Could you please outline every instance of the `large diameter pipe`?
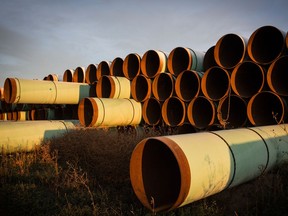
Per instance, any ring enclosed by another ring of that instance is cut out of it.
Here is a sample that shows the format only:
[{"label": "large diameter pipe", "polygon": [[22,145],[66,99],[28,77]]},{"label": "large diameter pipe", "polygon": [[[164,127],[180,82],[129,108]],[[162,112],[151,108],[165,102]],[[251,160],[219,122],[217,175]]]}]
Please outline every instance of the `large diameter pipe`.
[{"label": "large diameter pipe", "polygon": [[75,125],[78,121],[77,122],[73,121],[6,121],[4,122],[0,122],[0,134],[1,132],[0,141],[0,149],[1,153],[12,153],[20,151],[32,151],[44,141],[52,138],[62,136],[70,130],[75,129]]},{"label": "large diameter pipe", "polygon": [[288,57],[286,54],[284,57],[284,55],[271,62],[273,63],[269,66],[267,74],[267,82],[270,89],[274,92],[282,96],[288,96],[288,70]]},{"label": "large diameter pipe", "polygon": [[139,54],[135,53],[129,53],[125,58],[123,64],[123,70],[124,76],[130,80],[131,80],[135,77],[141,73],[141,56]]},{"label": "large diameter pipe", "polygon": [[156,50],[148,50],[148,51],[144,53],[143,57],[142,57],[140,65],[141,69],[143,75],[149,78],[153,78],[160,73],[168,71],[167,70],[167,58],[166,54],[162,51]]},{"label": "large diameter pipe", "polygon": [[162,117],[161,111],[162,107],[161,103],[156,98],[152,97],[150,97],[142,103],[142,116],[145,123],[149,125],[154,126],[158,125],[161,123]]},{"label": "large diameter pipe", "polygon": [[216,101],[221,99],[228,95],[230,91],[230,75],[226,69],[216,66],[211,68],[210,68],[206,71],[205,72],[201,80],[201,89],[205,97],[206,97],[212,100]]},{"label": "large diameter pipe", "polygon": [[137,125],[141,123],[142,117],[142,107],[140,102],[136,102],[134,99],[122,98],[124,99],[101,98],[85,98],[80,101],[78,108],[78,115],[81,125],[88,127],[92,127],[105,126],[109,127],[120,126]]},{"label": "large diameter pipe", "polygon": [[217,66],[218,66],[215,60],[214,52],[215,48],[215,44],[214,46],[212,46],[205,52],[203,62],[203,71],[205,71],[212,67]]},{"label": "large diameter pipe", "polygon": [[85,79],[85,73],[86,69],[83,67],[79,67],[81,66],[77,67],[74,71],[72,79],[73,82],[81,83],[85,83],[86,82]]},{"label": "large diameter pipe", "polygon": [[282,55],[285,49],[285,35],[286,33],[279,29],[273,26],[262,26],[254,31],[250,37],[248,43],[247,49],[249,57],[256,63],[266,65],[272,63],[274,60]]},{"label": "large diameter pipe", "polygon": [[168,71],[177,77],[182,71],[186,70],[190,70],[203,71],[203,61],[205,53],[192,50],[192,49],[184,47],[176,47],[169,53],[168,60]]},{"label": "large diameter pipe", "polygon": [[65,71],[63,75],[63,81],[66,82],[72,82],[73,81],[73,77],[74,71],[73,69],[69,69],[65,70]]},{"label": "large diameter pipe", "polygon": [[97,77],[97,70],[98,64],[89,64],[85,72],[85,77],[86,83],[91,84],[97,81],[98,80]]},{"label": "large diameter pipe", "polygon": [[200,72],[189,70],[184,70],[178,75],[175,81],[175,92],[178,97],[182,100],[186,102],[188,102],[192,100],[194,98],[198,96],[201,91],[201,80],[203,76],[204,72]]},{"label": "large diameter pipe", "polygon": [[254,95],[249,101],[247,105],[247,114],[248,118],[252,125],[257,126],[279,124],[283,123],[286,120],[288,108],[287,110],[287,103],[285,99],[281,97],[277,94],[271,91],[263,91]]},{"label": "large diameter pipe", "polygon": [[4,88],[2,86],[0,89],[0,101],[3,101],[4,99]]},{"label": "large diameter pipe", "polygon": [[101,76],[97,83],[96,88],[96,93],[97,97],[104,98],[130,98],[131,92],[131,87],[130,80],[125,77],[119,77],[107,75],[102,75],[104,76]]},{"label": "large diameter pipe", "polygon": [[152,92],[155,98],[160,101],[163,101],[170,97],[174,95],[175,83],[176,78],[175,77],[173,74],[167,72],[163,72],[156,75],[157,76],[153,79],[152,86]]},{"label": "large diameter pipe", "polygon": [[243,62],[238,64],[233,70],[231,74],[231,87],[234,92],[238,95],[244,98],[249,98],[261,91],[262,91],[265,85],[266,79],[266,73],[262,67],[258,64],[252,61],[245,61]]},{"label": "large diameter pipe", "polygon": [[245,59],[246,55],[247,39],[239,35],[235,34],[227,34],[223,36],[217,41],[217,42],[215,46],[214,53],[215,60],[218,66],[223,67],[223,68],[228,69],[234,68],[237,64],[242,62]]},{"label": "large diameter pipe", "polygon": [[101,77],[106,75],[106,76],[110,75],[110,68],[111,62],[109,61],[101,61],[98,65],[98,66],[97,70],[96,75],[98,81]]},{"label": "large diameter pipe", "polygon": [[118,57],[116,57],[112,62],[110,66],[110,74],[111,76],[115,76],[124,77],[123,66],[124,60],[122,58]]},{"label": "large diameter pipe", "polygon": [[150,98],[152,94],[152,82],[150,78],[148,78],[142,74],[140,74],[133,78],[133,79],[131,82],[131,94],[132,98],[139,102],[143,102]]},{"label": "large diameter pipe", "polygon": [[38,80],[30,80],[14,78],[6,78],[4,85],[4,98],[7,103],[16,103],[39,104],[78,104],[81,99],[89,96],[90,86],[85,83],[61,82],[48,81]]},{"label": "large diameter pipe", "polygon": [[138,143],[131,155],[130,166],[130,178],[133,189],[136,195],[143,205],[154,212],[167,211],[180,207],[193,202],[254,179],[275,166],[288,160],[287,154],[288,148],[287,124],[248,128],[243,128],[177,135],[155,137],[147,138]]}]

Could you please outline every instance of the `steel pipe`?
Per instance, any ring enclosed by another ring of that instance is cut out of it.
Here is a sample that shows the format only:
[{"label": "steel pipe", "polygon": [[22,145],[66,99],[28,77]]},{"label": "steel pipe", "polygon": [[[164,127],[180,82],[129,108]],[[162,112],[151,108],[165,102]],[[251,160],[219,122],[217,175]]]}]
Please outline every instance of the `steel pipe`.
[{"label": "steel pipe", "polygon": [[136,102],[134,99],[122,98],[124,99],[101,98],[85,98],[80,101],[78,108],[78,114],[79,120],[81,125],[88,127],[93,127],[106,126],[111,127],[116,126],[139,125],[142,119],[142,107],[140,102]]},{"label": "steel pipe", "polygon": [[167,58],[166,54],[162,51],[154,50],[147,50],[149,51],[145,52],[141,60],[140,64],[141,70],[143,75],[149,78],[153,78],[160,73],[166,72],[167,70]]},{"label": "steel pipe", "polygon": [[57,74],[49,74],[46,79],[43,80],[54,81],[59,81],[59,79]]},{"label": "steel pipe", "polygon": [[203,62],[203,71],[205,71],[212,67],[217,66],[218,66],[215,60],[214,53],[215,46],[216,45],[212,46],[205,52]]},{"label": "steel pipe", "polygon": [[187,112],[187,117],[189,121],[195,128],[200,129],[204,129],[216,123],[217,118],[216,114],[217,108],[216,103],[211,100],[207,98],[204,96],[198,96],[193,99],[188,103]]},{"label": "steel pipe", "polygon": [[271,91],[263,91],[254,95],[249,101],[247,105],[247,115],[249,120],[253,126],[260,126],[265,125],[280,124],[284,122],[287,116],[287,103],[285,99],[281,97],[277,94]]},{"label": "steel pipe", "polygon": [[233,70],[231,74],[231,87],[234,92],[238,95],[244,98],[249,98],[256,94],[257,93],[263,90],[264,87],[266,82],[266,73],[264,69],[258,64],[252,61],[245,61],[243,62],[238,64]]},{"label": "steel pipe", "polygon": [[123,70],[123,66],[124,60],[121,58],[120,57],[116,57],[112,62],[110,66],[110,75],[112,76],[125,77],[124,74]]},{"label": "steel pipe", "polygon": [[203,71],[203,61],[205,53],[192,50],[193,49],[182,47],[176,47],[169,53],[168,60],[168,71],[177,77],[182,71],[186,70],[190,70]]},{"label": "steel pipe", "polygon": [[156,98],[152,97],[150,97],[142,103],[142,116],[145,123],[149,125],[154,126],[158,125],[161,123],[162,117],[161,111],[162,107],[161,103]]},{"label": "steel pipe", "polygon": [[287,155],[288,147],[287,124],[279,125],[235,129],[166,136],[155,137],[147,138],[138,143],[131,155],[130,164],[130,178],[133,189],[136,195],[143,205],[154,212],[169,211],[193,202],[254,179],[275,166],[288,160]]},{"label": "steel pipe", "polygon": [[152,96],[152,83],[151,79],[146,77],[142,74],[140,74],[133,78],[133,79],[131,82],[131,94],[132,98],[139,102],[143,102]]},{"label": "steel pipe", "polygon": [[98,80],[97,77],[97,70],[98,64],[89,64],[85,72],[85,77],[86,83],[91,84],[97,81]]},{"label": "steel pipe", "polygon": [[174,95],[175,91],[175,76],[170,73],[165,72],[157,74],[152,83],[152,92],[155,98],[160,101],[163,101],[170,97]]},{"label": "steel pipe", "polygon": [[89,96],[90,86],[85,83],[77,83],[48,81],[38,80],[30,80],[14,78],[7,78],[4,83],[4,98],[7,103],[16,103],[39,104],[78,104],[81,99]]},{"label": "steel pipe", "polygon": [[65,70],[65,71],[63,75],[63,81],[66,82],[72,82],[73,81],[73,77],[74,71],[73,69],[69,69]]},{"label": "steel pipe", "polygon": [[130,80],[131,80],[135,77],[141,73],[141,58],[139,54],[135,53],[129,53],[125,58],[123,64],[123,70],[124,76]]},{"label": "steel pipe", "polygon": [[288,57],[287,55],[283,55],[272,62],[268,69],[267,76],[267,82],[270,89],[274,92],[282,96],[288,96]]},{"label": "steel pipe", "polygon": [[201,89],[205,97],[215,101],[219,100],[224,97],[228,95],[230,91],[230,75],[226,69],[216,66],[211,68],[210,68],[206,71],[205,72],[201,80]]},{"label": "steel pipe", "polygon": [[96,93],[97,97],[102,98],[130,98],[131,92],[131,87],[130,80],[125,77],[119,77],[107,75],[102,75],[104,76],[101,76],[97,83],[96,88]]},{"label": "steel pipe", "polygon": [[201,80],[203,76],[204,72],[200,72],[189,70],[184,70],[176,77],[175,84],[175,92],[178,97],[182,100],[186,102],[188,102],[192,100],[194,98],[198,96],[201,91]]},{"label": "steel pipe", "polygon": [[111,62],[109,61],[101,61],[98,65],[98,67],[96,73],[97,80],[99,80],[102,76],[106,75],[106,76],[110,75],[110,68]]},{"label": "steel pipe", "polygon": [[276,59],[282,55],[285,49],[285,35],[286,33],[279,29],[273,26],[262,26],[254,31],[252,34],[249,39],[247,48],[249,57],[256,63],[266,65],[271,63]]},{"label": "steel pipe", "polygon": [[4,88],[2,86],[0,89],[0,101],[3,101],[4,99]]},{"label": "steel pipe", "polygon": [[74,71],[72,79],[72,82],[83,83],[87,82],[85,80],[85,70],[87,70],[83,67],[77,67]]}]

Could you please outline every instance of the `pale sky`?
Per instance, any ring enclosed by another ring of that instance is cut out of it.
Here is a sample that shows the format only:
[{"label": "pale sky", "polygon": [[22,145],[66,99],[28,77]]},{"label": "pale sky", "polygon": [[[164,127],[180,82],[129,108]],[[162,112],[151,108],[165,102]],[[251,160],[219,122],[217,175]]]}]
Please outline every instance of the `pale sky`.
[{"label": "pale sky", "polygon": [[258,28],[265,25],[272,25],[286,32],[288,28],[288,0],[210,0],[117,0],[28,0],[0,0],[0,88],[7,77],[14,77],[28,79],[41,79],[50,74],[57,74],[62,76],[66,69],[74,69],[79,66],[86,67],[90,64],[97,64],[103,61],[112,61],[117,57],[125,58],[129,53],[137,53],[142,55],[150,49],[161,50],[168,53],[177,46],[188,47],[197,51],[206,51],[215,44],[220,37],[229,33],[235,33],[247,38]]}]

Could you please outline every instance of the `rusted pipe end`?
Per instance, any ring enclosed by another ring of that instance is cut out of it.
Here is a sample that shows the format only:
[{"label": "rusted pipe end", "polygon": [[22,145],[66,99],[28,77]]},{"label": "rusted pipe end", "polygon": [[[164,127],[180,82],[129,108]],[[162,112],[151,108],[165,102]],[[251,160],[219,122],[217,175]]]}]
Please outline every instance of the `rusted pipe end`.
[{"label": "rusted pipe end", "polygon": [[265,82],[265,72],[263,68],[258,64],[252,61],[245,61],[243,62],[238,64],[233,70],[231,74],[231,86],[233,91],[238,95],[244,98],[248,98],[251,97],[262,90],[264,86]]},{"label": "rusted pipe end", "polygon": [[281,56],[284,50],[285,46],[285,33],[281,30],[273,26],[262,26],[254,31],[252,34],[249,39],[247,48],[249,57],[255,62],[259,64],[263,64],[264,65],[272,63],[275,59]]},{"label": "rusted pipe end", "polygon": [[18,98],[17,97],[17,86],[16,79],[14,78],[6,78],[5,82],[4,83],[4,99],[6,103],[18,103],[16,102],[20,99]]},{"label": "rusted pipe end", "polygon": [[178,97],[182,100],[186,102],[191,101],[191,100],[199,95],[201,88],[201,79],[203,75],[203,72],[198,72],[190,70],[184,70],[184,71],[180,73],[177,77],[175,81],[175,92]]},{"label": "rusted pipe end", "polygon": [[174,92],[175,84],[175,77],[170,73],[166,73],[159,73],[154,79],[152,83],[152,92],[156,99],[160,101],[163,101],[172,96]]},{"label": "rusted pipe end", "polygon": [[99,65],[95,64],[89,64],[85,72],[85,79],[88,84],[91,84],[95,82],[96,80],[97,82],[97,66]]},{"label": "rusted pipe end", "polygon": [[229,94],[230,88],[230,75],[226,69],[216,66],[211,68],[206,71],[205,72],[201,80],[201,88],[204,95],[207,98],[215,101],[219,100]]},{"label": "rusted pipe end", "polygon": [[256,126],[269,125],[273,125],[283,123],[286,118],[287,114],[287,106],[286,101],[277,94],[273,92],[269,91],[263,91],[254,95],[249,101],[247,105],[247,114],[248,118],[252,125]]},{"label": "rusted pipe end", "polygon": [[123,71],[124,75],[127,79],[131,80],[135,77],[140,74],[141,70],[141,65],[140,67],[141,61],[141,56],[136,53],[129,53],[125,58],[123,64]]},{"label": "rusted pipe end", "polygon": [[130,163],[130,178],[135,194],[144,206],[154,212],[167,211],[177,208],[183,203],[188,194],[190,187],[190,168],[186,156],[180,147],[173,141],[165,137],[156,137],[154,138],[147,138],[138,143],[131,156]]},{"label": "rusted pipe end", "polygon": [[115,94],[115,84],[112,77],[109,75],[105,75],[101,76],[97,83],[96,87],[96,91],[97,97],[102,98],[113,98]]},{"label": "rusted pipe end", "polygon": [[107,76],[110,75],[110,68],[111,62],[105,61],[101,61],[98,65],[98,67],[96,73],[97,80],[101,80],[99,79],[103,76]]},{"label": "rusted pipe end", "polygon": [[123,68],[123,64],[124,62],[122,58],[118,57],[116,57],[112,62],[110,66],[110,74],[111,76],[115,76],[124,77]]},{"label": "rusted pipe end", "polygon": [[73,76],[74,70],[70,69],[69,69],[65,70],[65,71],[63,75],[63,81],[66,82],[72,82],[73,80]]},{"label": "rusted pipe end", "polygon": [[43,80],[54,81],[59,81],[58,76],[57,74],[49,74],[48,76],[43,79]]},{"label": "rusted pipe end", "polygon": [[205,71],[214,66],[217,66],[217,64],[215,60],[214,53],[215,46],[211,46],[206,52],[204,56],[203,63],[203,67],[204,71]]},{"label": "rusted pipe end", "polygon": [[280,57],[274,61],[272,63],[269,67],[268,69],[267,76],[267,82],[270,89],[274,92],[282,96],[288,96],[288,56],[286,55]]},{"label": "rusted pipe end", "polygon": [[179,125],[185,124],[184,123],[186,119],[186,106],[184,102],[177,97],[173,96],[168,98],[164,101],[161,111],[162,117],[165,123],[170,126],[181,126]]},{"label": "rusted pipe end", "polygon": [[168,68],[169,72],[176,76],[178,76],[182,71],[191,69],[192,63],[192,55],[188,48],[180,47],[176,47],[169,53],[168,58]]},{"label": "rusted pipe end", "polygon": [[230,69],[236,66],[236,65],[244,60],[246,53],[246,48],[247,40],[244,38],[236,34],[227,34],[223,36],[222,36],[217,42],[215,46],[214,53],[215,60],[218,65],[226,69]]},{"label": "rusted pipe end", "polygon": [[149,125],[150,125],[154,126],[159,124],[162,118],[161,111],[161,105],[159,101],[153,97],[151,97],[149,98],[143,102],[142,106],[142,110],[143,120]]},{"label": "rusted pipe end", "polygon": [[72,81],[73,82],[81,83],[85,83],[85,68],[83,67],[77,67],[74,72],[73,74]]},{"label": "rusted pipe end", "polygon": [[98,107],[96,103],[96,101],[91,98],[85,98],[81,100],[78,106],[78,116],[80,124],[87,127],[95,125],[98,118]]},{"label": "rusted pipe end", "polygon": [[132,82],[131,83],[131,94],[132,98],[139,102],[143,102],[147,100],[151,95],[152,88],[151,85],[151,80],[143,75],[141,74],[133,78]]},{"label": "rusted pipe end", "polygon": [[149,78],[153,78],[158,74],[162,72],[165,72],[167,67],[167,57],[165,53],[161,51],[152,50],[148,50],[143,56],[141,60],[140,66],[142,71],[143,75]]},{"label": "rusted pipe end", "polygon": [[203,96],[198,96],[189,102],[187,109],[187,116],[190,123],[195,127],[199,129],[204,129],[214,124],[216,119],[216,106],[214,102]]}]

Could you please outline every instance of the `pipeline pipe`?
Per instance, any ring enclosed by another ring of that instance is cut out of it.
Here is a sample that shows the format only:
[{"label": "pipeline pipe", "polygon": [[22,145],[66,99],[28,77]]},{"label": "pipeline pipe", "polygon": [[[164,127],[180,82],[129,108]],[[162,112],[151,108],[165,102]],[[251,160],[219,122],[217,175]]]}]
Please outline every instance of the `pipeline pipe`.
[{"label": "pipeline pipe", "polygon": [[139,102],[143,102],[150,98],[152,94],[152,83],[151,79],[146,77],[142,74],[140,74],[133,78],[133,79],[131,82],[131,94],[132,98]]},{"label": "pipeline pipe", "polygon": [[0,89],[0,101],[3,101],[4,99],[4,88],[2,86]]},{"label": "pipeline pipe", "polygon": [[142,103],[142,116],[145,123],[149,125],[154,126],[159,125],[162,119],[161,109],[162,107],[161,103],[156,98],[152,97],[150,97]]},{"label": "pipeline pipe", "polygon": [[138,143],[131,155],[130,164],[130,178],[133,190],[138,198],[144,206],[154,212],[169,211],[193,202],[254,179],[264,173],[268,171],[275,166],[288,160],[287,156],[288,148],[287,124],[235,129],[166,136],[155,137],[147,138]]},{"label": "pipeline pipe", "polygon": [[184,70],[176,77],[175,84],[175,92],[177,96],[178,97],[182,100],[186,102],[188,102],[192,100],[194,98],[198,96],[201,91],[201,80],[203,76],[204,72],[200,72],[189,70]]},{"label": "pipeline pipe", "polygon": [[74,71],[72,79],[72,82],[83,83],[87,82],[85,80],[85,70],[87,70],[83,67],[77,67]]},{"label": "pipeline pipe", "polygon": [[215,46],[216,45],[212,46],[205,52],[203,62],[203,71],[205,71],[212,67],[217,66],[218,66],[215,60],[214,53]]},{"label": "pipeline pipe", "polygon": [[102,75],[104,76],[101,76],[97,83],[96,88],[96,93],[97,97],[102,98],[130,98],[131,92],[131,87],[130,80],[125,77],[119,77],[107,75]]},{"label": "pipeline pipe", "polygon": [[66,82],[72,82],[73,81],[73,77],[74,71],[73,69],[69,69],[65,70],[65,71],[63,75],[63,81]]},{"label": "pipeline pipe", "polygon": [[167,58],[166,54],[162,51],[154,50],[147,50],[149,51],[145,52],[141,60],[140,64],[141,70],[143,75],[151,79],[153,78],[160,73],[167,71]]},{"label": "pipeline pipe", "polygon": [[253,126],[271,125],[276,124],[280,124],[284,122],[287,116],[287,103],[285,99],[281,97],[277,94],[271,91],[263,91],[254,95],[249,101],[247,105],[247,115],[249,120]]},{"label": "pipeline pipe", "polygon": [[249,57],[255,62],[259,64],[265,65],[270,64],[276,59],[282,55],[285,49],[285,35],[286,33],[279,29],[273,26],[262,26],[254,31],[250,37],[248,43],[247,49]]},{"label": "pipeline pipe", "polygon": [[32,151],[44,141],[50,139],[54,137],[58,137],[63,135],[69,131],[75,129],[75,125],[79,121],[4,121],[0,123],[0,129],[1,133],[0,140],[0,147],[1,154],[15,153],[19,151],[23,152],[24,151]]},{"label": "pipeline pipe", "polygon": [[124,74],[123,70],[123,66],[124,60],[121,58],[120,57],[116,57],[112,62],[110,66],[110,75],[112,76],[125,77]]},{"label": "pipeline pipe", "polygon": [[[59,81],[58,76],[57,74],[49,74],[46,79],[46,80],[51,81]],[[45,80],[45,79],[44,78],[44,80]]]},{"label": "pipeline pipe", "polygon": [[0,112],[0,120],[4,120],[3,121],[7,120],[7,113],[5,112]]},{"label": "pipeline pipe", "polygon": [[237,64],[242,62],[245,59],[246,55],[247,39],[239,35],[235,34],[227,34],[223,36],[217,41],[217,42],[215,46],[214,53],[215,60],[218,66],[228,69],[234,68]]},{"label": "pipeline pipe", "polygon": [[155,98],[160,101],[163,101],[170,97],[174,95],[175,83],[175,76],[170,73],[166,72],[161,73],[157,74],[152,83],[152,92]]},{"label": "pipeline pipe", "polygon": [[60,82],[37,80],[30,80],[14,78],[7,78],[4,83],[4,98],[7,103],[16,103],[39,104],[78,104],[81,99],[89,96],[90,86],[85,83],[80,83]]},{"label": "pipeline pipe", "polygon": [[161,111],[162,118],[166,124],[166,125],[174,127],[183,125],[186,121],[186,104],[176,96],[172,96],[172,97],[167,98],[164,102],[162,106]]},{"label": "pipeline pipe", "polygon": [[200,129],[204,129],[216,123],[217,118],[216,115],[217,108],[215,102],[209,99],[204,96],[198,96],[193,99],[188,103],[187,112],[187,116],[188,120],[195,128]]},{"label": "pipeline pipe", "polygon": [[139,54],[135,53],[129,53],[125,58],[123,64],[123,70],[124,76],[130,80],[131,80],[135,77],[141,73],[141,58]]},{"label": "pipeline pipe", "polygon": [[244,127],[246,124],[248,119],[247,118],[247,104],[245,100],[241,97],[237,95],[232,94],[221,99],[218,104],[217,109],[217,118],[223,129]]},{"label": "pipeline pipe", "polygon": [[96,91],[97,85],[97,81],[93,82],[91,85],[90,83],[90,88],[89,97],[97,97],[97,92]]},{"label": "pipeline pipe", "polygon": [[288,72],[287,74],[288,68],[288,57],[287,55],[283,55],[272,62],[273,63],[269,66],[267,74],[267,81],[268,85],[271,90],[279,95],[284,96],[288,96],[288,90],[287,86],[288,80]]},{"label": "pipeline pipe", "polygon": [[206,71],[205,72],[201,80],[201,89],[205,97],[206,97],[211,100],[216,101],[221,99],[229,94],[230,90],[230,75],[226,69],[216,66],[211,68],[210,68]]},{"label": "pipeline pipe", "polygon": [[98,81],[102,76],[107,75],[107,76],[110,75],[110,68],[111,62],[109,61],[101,61],[98,65],[98,67],[96,73],[97,71],[96,76]]},{"label": "pipeline pipe", "polygon": [[142,107],[140,102],[137,102],[133,99],[124,98],[120,99],[104,98],[85,98],[80,101],[78,108],[78,114],[79,120],[81,125],[88,127],[93,127],[106,126],[111,127],[118,126],[139,125],[142,119]]},{"label": "pipeline pipe", "polygon": [[98,64],[89,64],[85,72],[85,77],[86,83],[91,84],[97,81],[97,70]]},{"label": "pipeline pipe", "polygon": [[238,95],[244,98],[249,98],[261,91],[262,91],[265,85],[266,75],[266,73],[262,66],[252,61],[246,61],[239,63],[233,70],[231,74],[231,87],[234,92]]},{"label": "pipeline pipe", "polygon": [[205,53],[192,50],[193,49],[182,47],[176,47],[169,53],[168,60],[168,71],[177,77],[182,71],[186,70],[190,70],[203,71],[203,61]]}]

